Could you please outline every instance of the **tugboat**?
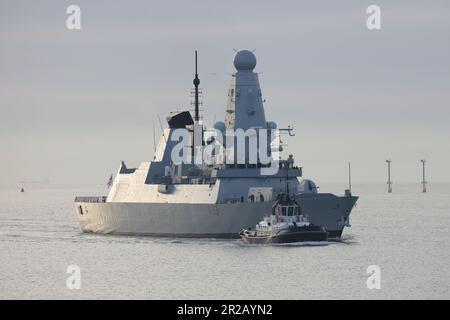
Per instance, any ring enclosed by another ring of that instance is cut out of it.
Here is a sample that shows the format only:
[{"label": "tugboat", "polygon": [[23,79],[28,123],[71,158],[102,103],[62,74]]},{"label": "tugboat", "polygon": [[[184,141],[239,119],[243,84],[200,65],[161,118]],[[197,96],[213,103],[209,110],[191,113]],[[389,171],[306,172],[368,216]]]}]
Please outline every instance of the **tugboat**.
[{"label": "tugboat", "polygon": [[328,234],[323,226],[316,226],[310,223],[308,217],[303,215],[300,207],[294,198],[286,194],[280,194],[272,208],[272,214],[266,217],[256,225],[255,229],[248,229],[242,230],[239,234],[246,243],[253,244],[274,244],[289,243],[309,241],[328,241]]}]

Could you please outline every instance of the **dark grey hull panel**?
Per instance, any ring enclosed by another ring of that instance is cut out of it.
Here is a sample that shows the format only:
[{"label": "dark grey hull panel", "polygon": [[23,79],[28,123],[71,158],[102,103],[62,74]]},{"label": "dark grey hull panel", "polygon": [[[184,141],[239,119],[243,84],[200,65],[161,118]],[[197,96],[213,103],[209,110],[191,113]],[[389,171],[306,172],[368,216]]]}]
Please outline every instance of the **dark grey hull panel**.
[{"label": "dark grey hull panel", "polygon": [[327,241],[328,237],[327,232],[323,231],[311,231],[309,232],[291,232],[283,234],[267,237],[258,237],[244,236],[246,235],[241,236],[243,240],[247,243],[252,244],[276,244],[289,243],[306,242],[310,242]]}]

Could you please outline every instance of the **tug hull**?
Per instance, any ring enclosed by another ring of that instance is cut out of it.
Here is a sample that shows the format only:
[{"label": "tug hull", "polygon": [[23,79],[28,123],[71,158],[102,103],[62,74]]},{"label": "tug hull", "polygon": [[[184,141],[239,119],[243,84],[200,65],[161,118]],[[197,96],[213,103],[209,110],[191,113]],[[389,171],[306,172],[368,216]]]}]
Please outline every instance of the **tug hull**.
[{"label": "tug hull", "polygon": [[240,233],[241,237],[246,243],[253,244],[271,244],[292,243],[309,241],[313,242],[320,241],[328,241],[328,234],[323,228],[319,227],[299,227],[297,228],[292,228],[288,230],[283,230],[279,232],[275,232],[272,234],[263,234],[246,230]]}]

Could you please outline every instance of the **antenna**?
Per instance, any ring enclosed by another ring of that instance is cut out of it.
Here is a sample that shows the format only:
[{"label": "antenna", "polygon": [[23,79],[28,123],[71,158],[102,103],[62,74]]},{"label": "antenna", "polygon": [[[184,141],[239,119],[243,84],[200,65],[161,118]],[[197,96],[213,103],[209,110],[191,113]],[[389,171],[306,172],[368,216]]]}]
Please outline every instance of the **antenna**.
[{"label": "antenna", "polygon": [[423,187],[422,192],[425,193],[427,192],[426,185],[427,183],[425,179],[425,165],[426,161],[427,160],[423,159],[419,161],[422,163],[422,185]]},{"label": "antenna", "polygon": [[348,162],[348,178],[349,182],[348,180],[349,186],[348,186],[349,188],[350,193],[351,191],[351,186],[352,188],[351,181],[351,162]]},{"label": "antenna", "polygon": [[386,162],[388,165],[388,182],[387,180],[388,188],[388,193],[392,193],[392,183],[390,175],[390,169],[392,160],[388,159],[390,160],[386,160]]},{"label": "antenna", "polygon": [[200,83],[200,79],[198,78],[197,59],[197,49],[195,52],[195,77],[193,81],[193,83],[195,87],[195,121],[198,122],[199,120],[199,91],[198,87]]},{"label": "antenna", "polygon": [[156,134],[155,125],[153,122],[153,137],[154,151],[154,155],[156,152]]},{"label": "antenna", "polygon": [[290,167],[286,166],[286,190],[287,198],[289,201],[290,197],[289,182],[289,168]]},{"label": "antenna", "polygon": [[164,130],[160,116],[158,114],[158,118],[159,122],[163,137],[164,137],[165,143],[167,143],[167,140],[165,136]]}]

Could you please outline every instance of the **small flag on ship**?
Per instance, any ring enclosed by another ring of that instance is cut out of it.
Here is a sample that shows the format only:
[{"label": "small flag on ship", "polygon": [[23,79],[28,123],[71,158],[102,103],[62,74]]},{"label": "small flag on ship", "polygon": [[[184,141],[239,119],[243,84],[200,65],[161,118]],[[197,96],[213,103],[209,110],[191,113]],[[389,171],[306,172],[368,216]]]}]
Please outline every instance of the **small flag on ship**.
[{"label": "small flag on ship", "polygon": [[107,183],[107,187],[110,188],[112,186],[113,182],[113,175],[112,173]]}]

